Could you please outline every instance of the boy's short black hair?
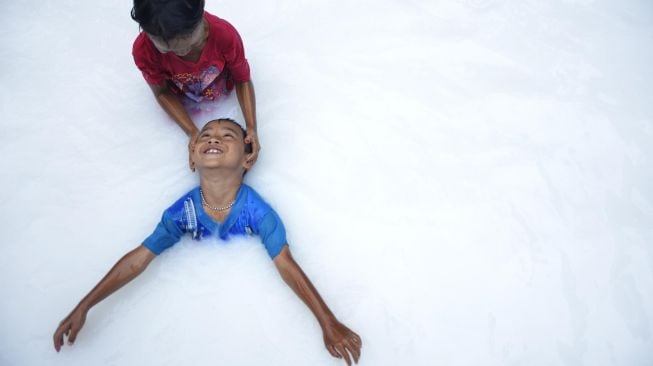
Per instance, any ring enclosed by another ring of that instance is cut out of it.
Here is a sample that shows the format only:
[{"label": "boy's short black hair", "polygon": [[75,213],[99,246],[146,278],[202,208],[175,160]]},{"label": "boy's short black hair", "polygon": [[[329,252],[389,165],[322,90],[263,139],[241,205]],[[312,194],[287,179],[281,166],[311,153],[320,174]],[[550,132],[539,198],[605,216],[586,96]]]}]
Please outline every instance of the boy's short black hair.
[{"label": "boy's short black hair", "polygon": [[132,19],[139,23],[140,26],[143,30],[151,35],[161,37],[166,43],[176,37],[190,34],[202,19],[204,12],[204,0],[134,0],[134,4],[131,12]]},{"label": "boy's short black hair", "polygon": [[[220,118],[209,121],[204,125],[207,125],[208,123],[215,122],[226,121],[230,122],[238,127],[242,134],[243,140],[247,135],[247,133],[245,129],[238,123],[234,120],[230,118]],[[252,144],[250,143],[246,143],[245,146],[245,153],[249,154],[253,152]]]}]

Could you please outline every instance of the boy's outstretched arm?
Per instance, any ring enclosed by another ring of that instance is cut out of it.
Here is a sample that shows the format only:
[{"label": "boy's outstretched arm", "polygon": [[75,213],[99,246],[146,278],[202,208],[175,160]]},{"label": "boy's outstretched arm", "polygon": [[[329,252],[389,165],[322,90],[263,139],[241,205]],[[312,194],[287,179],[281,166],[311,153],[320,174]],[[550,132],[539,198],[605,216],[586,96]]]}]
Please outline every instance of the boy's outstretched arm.
[{"label": "boy's outstretched arm", "polygon": [[360,355],[360,350],[362,346],[362,342],[359,336],[337,320],[308,278],[299,266],[294,260],[287,245],[286,245],[278,255],[274,258],[274,262],[283,279],[310,309],[316,317],[323,331],[325,345],[328,351],[335,357],[340,358],[344,358],[348,365],[351,365],[351,355],[357,364]]},{"label": "boy's outstretched arm", "polygon": [[92,307],[139,275],[156,256],[153,252],[141,245],[122,257],[96,286],[86,295],[66,318],[60,323],[53,336],[54,346],[57,352],[59,351],[64,342],[64,333],[67,337],[69,345],[73,344],[78,333],[84,324],[88,312]]}]

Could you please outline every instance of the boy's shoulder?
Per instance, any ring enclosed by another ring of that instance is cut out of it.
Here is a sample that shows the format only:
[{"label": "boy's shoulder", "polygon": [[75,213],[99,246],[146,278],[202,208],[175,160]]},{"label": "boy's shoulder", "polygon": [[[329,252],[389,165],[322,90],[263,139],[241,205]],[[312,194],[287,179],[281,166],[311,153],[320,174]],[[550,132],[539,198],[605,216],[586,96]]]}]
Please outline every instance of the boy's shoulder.
[{"label": "boy's shoulder", "polygon": [[196,202],[195,196],[199,196],[199,185],[183,195],[172,204],[166,211],[170,212],[170,213],[184,210],[189,204],[193,204],[195,200]]},{"label": "boy's shoulder", "polygon": [[253,213],[258,212],[264,214],[271,209],[270,205],[265,201],[257,191],[250,186],[243,183],[241,186],[245,205],[248,212]]},{"label": "boy's shoulder", "polygon": [[241,187],[241,188],[246,195],[247,200],[257,200],[264,201],[262,197],[260,195],[255,189],[248,185],[242,182]]}]

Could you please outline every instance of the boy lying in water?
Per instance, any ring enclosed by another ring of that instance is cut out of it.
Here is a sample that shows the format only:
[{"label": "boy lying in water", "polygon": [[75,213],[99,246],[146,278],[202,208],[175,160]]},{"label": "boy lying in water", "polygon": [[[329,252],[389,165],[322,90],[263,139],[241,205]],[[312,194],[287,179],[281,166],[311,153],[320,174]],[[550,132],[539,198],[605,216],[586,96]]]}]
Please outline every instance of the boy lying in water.
[{"label": "boy lying in water", "polygon": [[240,125],[229,119],[212,120],[204,126],[190,149],[190,167],[199,172],[200,186],[186,194],[165,211],[160,222],[153,233],[139,246],[122,257],[96,286],[87,294],[57,328],[53,337],[55,350],[59,351],[67,335],[69,346],[73,344],[85,321],[88,311],[95,305],[140,274],[156,256],[179,241],[182,235],[189,233],[196,240],[216,235],[225,240],[229,235],[246,234],[258,234],[283,279],[310,309],[317,319],[322,329],[326,348],[334,357],[344,358],[349,366],[352,358],[357,364],[362,343],[359,336],[337,320],[310,281],[292,257],[286,239],[284,226],[275,211],[251,188],[243,183],[243,176],[252,163],[246,160],[252,146],[243,142],[246,134]]}]

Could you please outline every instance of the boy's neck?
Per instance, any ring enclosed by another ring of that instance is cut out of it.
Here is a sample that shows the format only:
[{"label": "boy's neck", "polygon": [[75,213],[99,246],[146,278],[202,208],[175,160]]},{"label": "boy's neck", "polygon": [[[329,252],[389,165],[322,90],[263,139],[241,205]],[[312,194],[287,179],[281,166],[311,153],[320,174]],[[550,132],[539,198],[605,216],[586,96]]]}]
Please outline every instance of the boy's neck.
[{"label": "boy's neck", "polygon": [[242,183],[242,176],[231,174],[221,174],[217,171],[203,171],[200,175],[200,186],[206,201],[213,205],[221,207],[229,204],[234,200]]}]

